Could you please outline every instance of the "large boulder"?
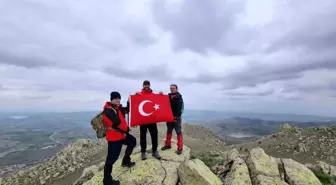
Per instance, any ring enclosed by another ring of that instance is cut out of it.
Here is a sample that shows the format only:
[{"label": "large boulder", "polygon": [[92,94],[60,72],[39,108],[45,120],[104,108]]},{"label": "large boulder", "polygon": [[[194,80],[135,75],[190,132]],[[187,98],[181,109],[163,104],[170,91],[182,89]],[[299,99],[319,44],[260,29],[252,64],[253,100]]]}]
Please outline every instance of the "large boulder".
[{"label": "large boulder", "polygon": [[251,179],[250,177],[248,168],[244,160],[238,157],[233,161],[233,163],[230,170],[224,179],[224,185],[252,185]]},{"label": "large boulder", "polygon": [[192,159],[194,160],[190,160],[187,162],[182,164],[178,169],[178,174],[182,185],[222,185],[223,183],[201,160],[197,159]]},{"label": "large boulder", "polygon": [[85,182],[89,180],[98,172],[99,168],[98,166],[94,165],[92,166],[84,169],[84,170],[80,178],[78,179],[76,179],[78,180],[74,182],[73,185],[81,185]]},{"label": "large boulder", "polygon": [[285,178],[287,182],[291,185],[321,185],[321,183],[314,174],[314,173],[305,166],[291,159],[281,159],[281,161],[282,161],[285,173]]},{"label": "large boulder", "polygon": [[[113,168],[112,177],[121,181],[121,185],[138,185],[142,184],[151,185],[156,185],[160,184],[169,185],[176,185],[178,182],[178,174],[177,170],[179,166],[183,163],[188,161],[190,157],[190,150],[188,147],[184,146],[183,154],[179,155],[175,154],[176,148],[176,144],[174,144],[172,149],[164,151],[159,151],[163,159],[162,160],[158,160],[152,157],[148,157],[148,159],[143,161],[141,159],[140,152],[140,148],[136,149],[132,155],[132,161],[136,162],[136,165],[130,169],[121,167],[121,162],[120,158],[114,165]],[[85,185],[101,185],[103,180],[103,169],[97,173],[88,181],[83,184]],[[150,156],[150,153],[147,154]]]},{"label": "large boulder", "polygon": [[318,161],[317,164],[317,170],[320,172],[324,172],[322,173],[328,174],[333,177],[336,178],[336,166],[330,165],[324,162],[320,161]]},{"label": "large boulder", "polygon": [[264,150],[258,147],[259,148],[255,148],[250,151],[246,161],[250,172],[251,179],[253,184],[260,185],[267,185],[271,184],[278,185],[286,185],[287,183],[281,180],[277,162],[274,158],[269,157],[264,151]]}]

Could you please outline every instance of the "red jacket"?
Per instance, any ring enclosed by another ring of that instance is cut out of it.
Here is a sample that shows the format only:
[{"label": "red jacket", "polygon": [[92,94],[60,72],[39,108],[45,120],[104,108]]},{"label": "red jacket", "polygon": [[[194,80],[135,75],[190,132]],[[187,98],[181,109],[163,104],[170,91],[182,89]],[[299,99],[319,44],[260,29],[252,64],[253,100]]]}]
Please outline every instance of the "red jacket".
[{"label": "red jacket", "polygon": [[148,91],[144,89],[142,89],[141,94],[154,94],[152,90],[150,88]]},{"label": "red jacket", "polygon": [[[125,115],[125,114],[122,109],[121,109],[118,107],[112,107],[112,105],[108,102],[107,101],[104,107],[105,112],[104,115],[104,122],[107,128],[108,127],[112,127],[112,129],[108,129],[106,136],[106,140],[109,141],[116,141],[125,139],[126,134],[128,130],[128,126],[126,122]],[[118,113],[118,117],[117,115]]]}]

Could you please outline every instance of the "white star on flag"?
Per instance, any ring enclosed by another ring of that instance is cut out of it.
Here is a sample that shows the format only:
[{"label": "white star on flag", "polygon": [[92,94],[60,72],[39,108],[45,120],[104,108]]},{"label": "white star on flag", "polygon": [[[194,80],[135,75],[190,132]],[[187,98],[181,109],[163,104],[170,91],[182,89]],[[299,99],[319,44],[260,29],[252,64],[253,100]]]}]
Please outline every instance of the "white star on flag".
[{"label": "white star on flag", "polygon": [[159,109],[159,105],[157,104],[155,104],[154,107],[155,110],[158,110]]}]

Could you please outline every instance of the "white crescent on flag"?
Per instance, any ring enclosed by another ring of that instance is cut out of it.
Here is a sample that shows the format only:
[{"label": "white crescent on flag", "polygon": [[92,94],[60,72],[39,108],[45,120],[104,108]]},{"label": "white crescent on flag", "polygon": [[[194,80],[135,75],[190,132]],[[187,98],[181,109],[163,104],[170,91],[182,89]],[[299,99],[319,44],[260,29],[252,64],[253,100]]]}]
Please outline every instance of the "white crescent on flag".
[{"label": "white crescent on flag", "polygon": [[138,107],[139,113],[143,116],[150,116],[153,112],[153,111],[150,113],[148,113],[144,112],[143,107],[145,104],[150,102],[151,103],[153,102],[149,100],[145,100],[141,102]]}]

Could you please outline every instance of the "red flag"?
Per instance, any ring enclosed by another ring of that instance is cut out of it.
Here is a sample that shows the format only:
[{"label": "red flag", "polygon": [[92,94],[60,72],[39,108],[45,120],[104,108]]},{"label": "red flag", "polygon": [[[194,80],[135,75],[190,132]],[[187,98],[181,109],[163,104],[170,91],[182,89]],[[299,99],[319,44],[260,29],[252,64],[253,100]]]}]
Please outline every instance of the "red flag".
[{"label": "red flag", "polygon": [[147,95],[131,95],[130,98],[130,115],[129,113],[130,119],[130,127],[132,127],[151,123],[164,122],[170,122],[174,120],[173,114],[170,105],[170,103],[168,95],[154,94],[149,94]]}]

